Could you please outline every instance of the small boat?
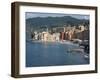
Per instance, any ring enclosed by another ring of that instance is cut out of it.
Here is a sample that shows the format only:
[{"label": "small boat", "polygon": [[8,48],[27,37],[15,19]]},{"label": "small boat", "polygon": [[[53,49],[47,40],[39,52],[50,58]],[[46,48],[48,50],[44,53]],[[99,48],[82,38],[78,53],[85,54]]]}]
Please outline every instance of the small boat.
[{"label": "small boat", "polygon": [[69,49],[68,48],[67,53],[69,53],[73,52],[73,51]]},{"label": "small boat", "polygon": [[85,59],[89,59],[89,55],[87,54],[85,55],[84,56]]}]

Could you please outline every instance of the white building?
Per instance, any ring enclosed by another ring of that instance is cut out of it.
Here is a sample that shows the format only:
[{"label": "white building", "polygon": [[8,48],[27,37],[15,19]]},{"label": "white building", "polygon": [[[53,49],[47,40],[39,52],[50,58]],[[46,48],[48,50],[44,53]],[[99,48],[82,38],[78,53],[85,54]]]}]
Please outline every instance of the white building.
[{"label": "white building", "polygon": [[38,38],[38,34],[35,30],[34,34],[36,35],[34,37],[36,41]]},{"label": "white building", "polygon": [[54,33],[53,36],[54,41],[59,41],[60,39],[60,33]]},{"label": "white building", "polygon": [[60,33],[57,33],[51,34],[48,32],[42,32],[41,36],[41,40],[44,41],[52,41],[50,42],[55,41],[59,41],[60,39]]}]

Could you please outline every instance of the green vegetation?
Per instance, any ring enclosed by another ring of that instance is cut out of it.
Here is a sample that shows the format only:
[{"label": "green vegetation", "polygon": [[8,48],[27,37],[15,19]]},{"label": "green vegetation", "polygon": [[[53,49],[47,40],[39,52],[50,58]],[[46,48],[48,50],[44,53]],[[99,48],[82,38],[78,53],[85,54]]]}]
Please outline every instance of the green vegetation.
[{"label": "green vegetation", "polygon": [[26,28],[30,27],[31,28],[35,30],[45,27],[51,28],[58,27],[63,27],[65,25],[78,26],[76,25],[84,24],[86,26],[87,25],[88,27],[89,23],[89,20],[81,19],[77,19],[70,16],[65,16],[63,17],[39,17],[26,19]]}]

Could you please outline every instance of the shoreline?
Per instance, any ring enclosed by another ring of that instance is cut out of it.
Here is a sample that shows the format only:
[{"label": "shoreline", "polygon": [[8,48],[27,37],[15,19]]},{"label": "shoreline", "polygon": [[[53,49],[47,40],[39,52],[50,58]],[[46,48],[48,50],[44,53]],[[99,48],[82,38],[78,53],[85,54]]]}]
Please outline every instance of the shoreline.
[{"label": "shoreline", "polygon": [[77,44],[79,43],[74,43],[71,41],[67,40],[65,41],[66,40],[62,41],[48,41],[36,40],[25,40],[28,41],[37,42],[41,43],[39,42],[46,43],[55,43],[68,44]]}]

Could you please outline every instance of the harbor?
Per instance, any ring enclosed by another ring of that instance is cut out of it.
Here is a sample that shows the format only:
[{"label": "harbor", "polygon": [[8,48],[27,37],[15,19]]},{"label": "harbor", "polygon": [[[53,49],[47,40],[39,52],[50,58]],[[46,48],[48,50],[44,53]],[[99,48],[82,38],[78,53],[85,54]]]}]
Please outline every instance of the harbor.
[{"label": "harbor", "polygon": [[[71,16],[65,16],[67,15],[60,16],[63,14],[56,14],[58,17],[52,15],[56,15],[55,14],[51,14],[45,13],[47,14],[38,13],[42,15],[48,15],[45,17],[39,17],[27,18],[26,21],[26,56],[26,67],[32,67],[49,66],[54,66],[71,65],[85,65],[90,63],[90,59],[89,38],[89,19],[80,19],[73,17],[77,15]],[[81,17],[84,17],[84,15],[81,15]],[[89,18],[88,14],[87,17]],[[29,14],[31,13],[26,13]],[[35,14],[34,12],[33,14]]]},{"label": "harbor", "polygon": [[27,46],[26,51],[26,67],[35,67],[39,66],[37,67],[42,66],[55,66],[59,65],[57,66],[66,65],[76,65],[89,64],[89,55],[84,51],[85,50],[78,45],[80,44],[73,43],[69,41],[63,42],[51,42],[35,41],[27,41],[26,46]]}]

